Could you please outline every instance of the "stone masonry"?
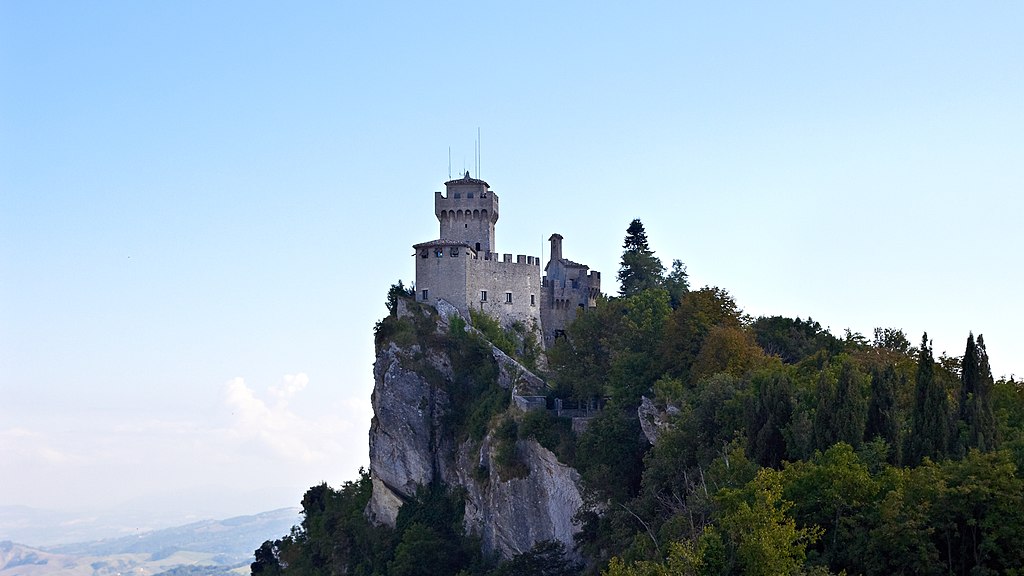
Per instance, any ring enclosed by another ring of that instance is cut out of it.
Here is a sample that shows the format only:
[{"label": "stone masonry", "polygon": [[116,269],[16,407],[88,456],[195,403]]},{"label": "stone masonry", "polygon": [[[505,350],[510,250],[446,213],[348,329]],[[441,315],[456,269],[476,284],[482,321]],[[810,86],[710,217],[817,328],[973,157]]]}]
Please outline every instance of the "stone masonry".
[{"label": "stone masonry", "polygon": [[413,245],[416,262],[416,300],[436,305],[439,299],[449,302],[467,317],[470,309],[481,310],[496,318],[505,326],[518,322],[542,333],[545,345],[550,345],[581,309],[594,306],[600,290],[600,273],[562,257],[562,235],[551,235],[551,255],[541,278],[540,257],[495,253],[495,229],[499,214],[497,196],[485,181],[470,177],[467,171],[464,177],[446,182],[446,193],[435,192],[435,213],[440,225],[439,239]]}]

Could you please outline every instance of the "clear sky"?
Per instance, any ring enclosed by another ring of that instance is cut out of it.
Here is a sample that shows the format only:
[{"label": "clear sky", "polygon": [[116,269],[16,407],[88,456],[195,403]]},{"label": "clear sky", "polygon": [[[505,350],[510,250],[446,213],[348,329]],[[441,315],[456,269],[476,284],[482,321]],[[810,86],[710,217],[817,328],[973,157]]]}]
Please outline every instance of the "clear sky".
[{"label": "clear sky", "polygon": [[305,488],[321,481],[339,484],[368,462],[373,326],[391,282],[413,279],[412,244],[438,236],[432,196],[449,176],[474,167],[474,142],[481,129],[481,175],[501,197],[498,251],[539,255],[551,232],[565,236],[565,255],[601,271],[611,293],[629,220],[641,217],[657,255],[686,262],[694,285],[723,286],[750,315],[811,316],[840,336],[846,327],[869,336],[875,326],[903,328],[916,345],[926,329],[938,353],[962,354],[968,332],[983,333],[997,374],[1024,374],[1021,295],[1024,199],[1024,9],[1019,2],[694,3],[510,2],[492,3],[68,2],[0,2],[0,503],[55,508],[126,505],[209,514],[250,513],[298,503]]}]

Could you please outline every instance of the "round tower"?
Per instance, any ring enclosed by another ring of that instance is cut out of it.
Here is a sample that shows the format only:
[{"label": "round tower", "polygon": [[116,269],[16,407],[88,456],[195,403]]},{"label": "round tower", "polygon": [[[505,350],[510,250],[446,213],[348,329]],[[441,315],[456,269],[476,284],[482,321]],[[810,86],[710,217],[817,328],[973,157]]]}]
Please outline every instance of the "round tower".
[{"label": "round tower", "polygon": [[469,177],[468,170],[463,178],[451,180],[445,183],[446,191],[443,195],[440,191],[435,193],[435,214],[440,222],[440,239],[463,242],[469,245],[477,252],[495,252],[495,225],[498,219],[498,196],[490,191],[486,181]]}]

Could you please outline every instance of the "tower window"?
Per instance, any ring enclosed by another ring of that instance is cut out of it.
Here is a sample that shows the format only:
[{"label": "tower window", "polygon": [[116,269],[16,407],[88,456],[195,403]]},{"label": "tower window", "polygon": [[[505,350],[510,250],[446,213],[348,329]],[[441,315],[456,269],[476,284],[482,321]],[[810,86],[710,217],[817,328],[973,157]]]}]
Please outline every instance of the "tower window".
[{"label": "tower window", "polygon": [[481,246],[479,242],[478,241],[475,245],[475,250],[479,252],[481,248]]},{"label": "tower window", "polygon": [[487,297],[488,295],[486,290],[482,290],[480,294],[480,301],[483,302],[487,302],[488,298]]},{"label": "tower window", "polygon": [[468,192],[467,194],[467,198],[470,199],[474,198],[473,197],[473,192]]},{"label": "tower window", "polygon": [[455,193],[454,194],[454,198],[457,199],[461,199],[461,193],[457,192]]},{"label": "tower window", "polygon": [[435,255],[438,259],[439,258],[443,257],[443,249],[441,248],[437,248],[435,251]]},{"label": "tower window", "polygon": [[535,296],[536,295],[532,294],[530,296],[530,304],[531,306],[535,306]]},{"label": "tower window", "polygon": [[428,290],[427,289],[423,289],[422,292],[422,301],[427,301],[429,296]]},{"label": "tower window", "polygon": [[508,303],[512,303],[512,293],[510,292],[506,292],[505,295],[505,302]]},{"label": "tower window", "polygon": [[423,249],[420,254],[422,258],[427,258],[429,254],[429,252],[427,249]]},{"label": "tower window", "polygon": [[450,256],[455,257],[459,256],[459,248],[457,247],[452,247],[450,250]]}]

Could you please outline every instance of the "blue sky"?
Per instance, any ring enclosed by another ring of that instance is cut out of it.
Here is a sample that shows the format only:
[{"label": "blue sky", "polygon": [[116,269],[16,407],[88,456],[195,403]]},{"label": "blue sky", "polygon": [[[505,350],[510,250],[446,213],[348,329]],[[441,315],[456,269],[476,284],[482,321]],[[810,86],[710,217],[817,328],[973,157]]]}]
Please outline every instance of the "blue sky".
[{"label": "blue sky", "polygon": [[725,6],[688,3],[383,3],[89,3],[0,1],[0,460],[0,503],[58,508],[115,505],[131,499],[199,514],[247,513],[297,503],[304,488],[323,480],[337,485],[366,463],[373,327],[390,283],[413,276],[411,245],[437,236],[431,201],[450,174],[474,168],[474,142],[481,129],[481,175],[503,199],[496,240],[499,251],[539,255],[551,232],[565,236],[565,255],[601,271],[611,293],[626,225],[641,217],[658,256],[685,261],[694,284],[725,287],[750,315],[812,316],[839,335],[845,327],[869,335],[875,326],[902,327],[916,344],[927,329],[937,352],[961,355],[968,332],[983,333],[997,374],[1024,374],[1020,302],[1024,159],[1024,10],[1019,3],[736,3]]}]

